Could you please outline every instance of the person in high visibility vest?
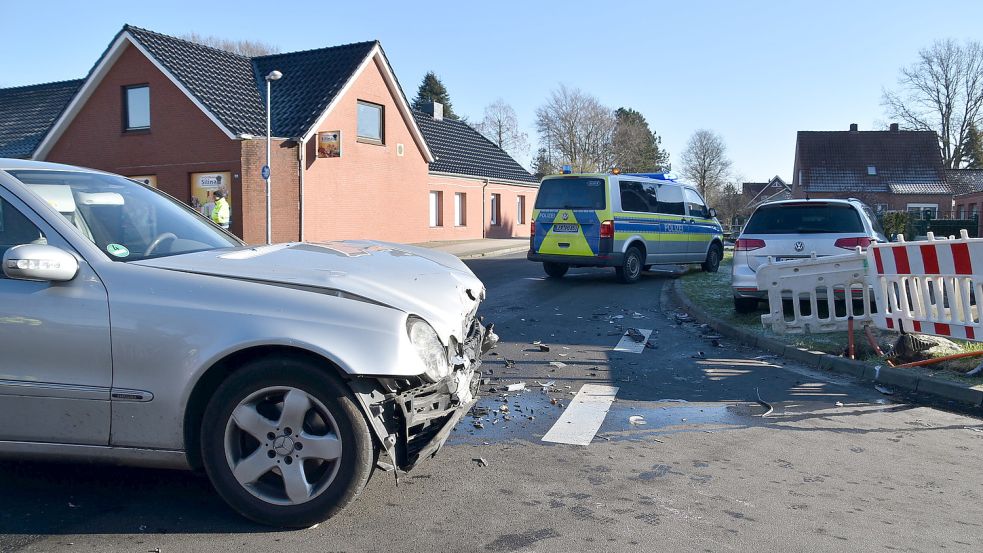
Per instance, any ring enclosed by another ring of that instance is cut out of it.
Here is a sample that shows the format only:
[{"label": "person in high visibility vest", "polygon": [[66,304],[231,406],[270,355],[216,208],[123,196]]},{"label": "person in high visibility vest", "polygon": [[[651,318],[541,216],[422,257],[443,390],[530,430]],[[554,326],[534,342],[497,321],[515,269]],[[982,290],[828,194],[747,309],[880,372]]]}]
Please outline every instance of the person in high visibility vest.
[{"label": "person in high visibility vest", "polygon": [[213,221],[224,229],[228,229],[230,220],[230,206],[226,198],[226,193],[221,190],[216,190],[213,194],[215,200],[211,215]]}]

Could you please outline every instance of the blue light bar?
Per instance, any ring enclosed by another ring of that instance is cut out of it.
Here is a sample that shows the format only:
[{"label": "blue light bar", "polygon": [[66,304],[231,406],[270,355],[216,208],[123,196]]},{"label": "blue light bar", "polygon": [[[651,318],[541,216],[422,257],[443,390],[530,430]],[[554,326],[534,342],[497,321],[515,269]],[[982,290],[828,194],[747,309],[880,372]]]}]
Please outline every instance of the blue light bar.
[{"label": "blue light bar", "polygon": [[571,174],[572,172],[572,166],[570,165],[563,165],[562,168],[562,174]]},{"label": "blue light bar", "polygon": [[676,180],[668,173],[631,173],[630,176],[634,176],[653,179],[657,180],[672,181]]}]

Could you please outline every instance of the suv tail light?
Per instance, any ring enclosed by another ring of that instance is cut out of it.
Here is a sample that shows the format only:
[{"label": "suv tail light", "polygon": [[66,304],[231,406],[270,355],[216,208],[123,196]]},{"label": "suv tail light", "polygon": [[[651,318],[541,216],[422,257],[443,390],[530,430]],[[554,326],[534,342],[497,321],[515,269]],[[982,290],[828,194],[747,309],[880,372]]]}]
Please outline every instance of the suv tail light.
[{"label": "suv tail light", "polygon": [[736,241],[735,246],[735,251],[750,251],[764,248],[766,245],[765,241],[760,239],[749,239],[741,238]]},{"label": "suv tail light", "polygon": [[866,248],[873,242],[869,237],[857,237],[855,238],[841,238],[836,240],[834,244],[836,247],[844,249],[851,250],[857,247]]},{"label": "suv tail light", "polygon": [[534,249],[534,243],[536,232],[536,222],[534,221],[530,221],[530,249]]},{"label": "suv tail light", "polygon": [[609,220],[601,222],[600,227],[600,238],[614,238],[614,228],[613,221]]}]

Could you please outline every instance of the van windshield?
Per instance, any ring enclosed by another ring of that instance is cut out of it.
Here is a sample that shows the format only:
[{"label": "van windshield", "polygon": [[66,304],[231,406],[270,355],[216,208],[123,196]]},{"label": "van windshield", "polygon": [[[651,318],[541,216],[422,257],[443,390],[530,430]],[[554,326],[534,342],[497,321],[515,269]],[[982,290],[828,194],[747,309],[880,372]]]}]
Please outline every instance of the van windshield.
[{"label": "van windshield", "polygon": [[601,178],[568,177],[545,179],[540,186],[535,205],[535,209],[579,209],[602,210],[606,208],[605,180]]},{"label": "van windshield", "polygon": [[814,233],[865,233],[864,226],[856,209],[849,205],[820,203],[806,204],[777,204],[760,207],[752,216],[745,227],[743,234],[791,234]]}]

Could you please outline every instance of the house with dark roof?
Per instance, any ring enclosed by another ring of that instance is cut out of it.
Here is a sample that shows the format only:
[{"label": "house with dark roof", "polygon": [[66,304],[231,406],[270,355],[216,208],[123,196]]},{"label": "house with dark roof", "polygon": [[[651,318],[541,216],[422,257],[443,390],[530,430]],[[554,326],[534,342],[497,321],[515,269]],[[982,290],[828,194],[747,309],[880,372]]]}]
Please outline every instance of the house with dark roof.
[{"label": "house with dark roof", "polygon": [[429,165],[430,201],[430,225],[439,224],[445,220],[455,231],[454,237],[465,237],[470,235],[467,224],[468,220],[482,220],[487,222],[484,236],[493,238],[517,236],[528,236],[532,207],[539,184],[537,179],[498,146],[464,121],[443,118],[442,104],[434,103],[424,112],[414,110],[413,114],[420,129],[435,158]]},{"label": "house with dark roof", "polygon": [[956,216],[960,219],[968,219],[977,218],[978,231],[976,236],[983,236],[983,225],[979,216],[983,209],[983,169],[946,169],[947,181],[955,193],[954,199]]},{"label": "house with dark roof", "polygon": [[746,182],[742,183],[742,201],[743,205],[742,210],[746,215],[753,211],[760,204],[768,201],[788,199],[791,198],[791,187],[780,177],[776,175],[771,180],[764,182]]},{"label": "house with dark roof", "polygon": [[887,131],[859,131],[856,124],[851,124],[849,131],[801,131],[797,132],[792,188],[794,198],[858,198],[878,211],[930,212],[935,216],[950,216],[953,204],[953,191],[947,182],[936,133],[932,131],[902,131],[893,123]]},{"label": "house with dark roof", "polygon": [[[528,191],[528,174],[508,173],[500,152],[454,134],[451,144],[469,150],[464,154],[440,145],[441,160],[430,147],[379,42],[371,41],[275,55],[247,57],[128,25],[120,30],[83,80],[0,90],[0,154],[93,167],[136,178],[207,212],[212,191],[223,189],[232,200],[232,231],[253,244],[266,241],[266,182],[261,174],[266,161],[266,106],[269,87],[271,149],[270,176],[272,235],[274,241],[368,238],[407,242],[479,237],[484,235],[529,236],[520,225],[506,225],[504,198],[498,197],[498,224],[492,218],[492,195],[473,194],[466,204],[486,216],[464,216],[461,225],[445,223],[442,202],[435,217],[433,199],[457,193],[454,185],[432,179],[432,168],[444,163],[464,176],[488,179],[482,192],[488,192],[494,182]],[[436,144],[451,132],[430,132]],[[531,211],[535,189],[526,201]],[[275,70],[281,78],[266,81]]]}]

